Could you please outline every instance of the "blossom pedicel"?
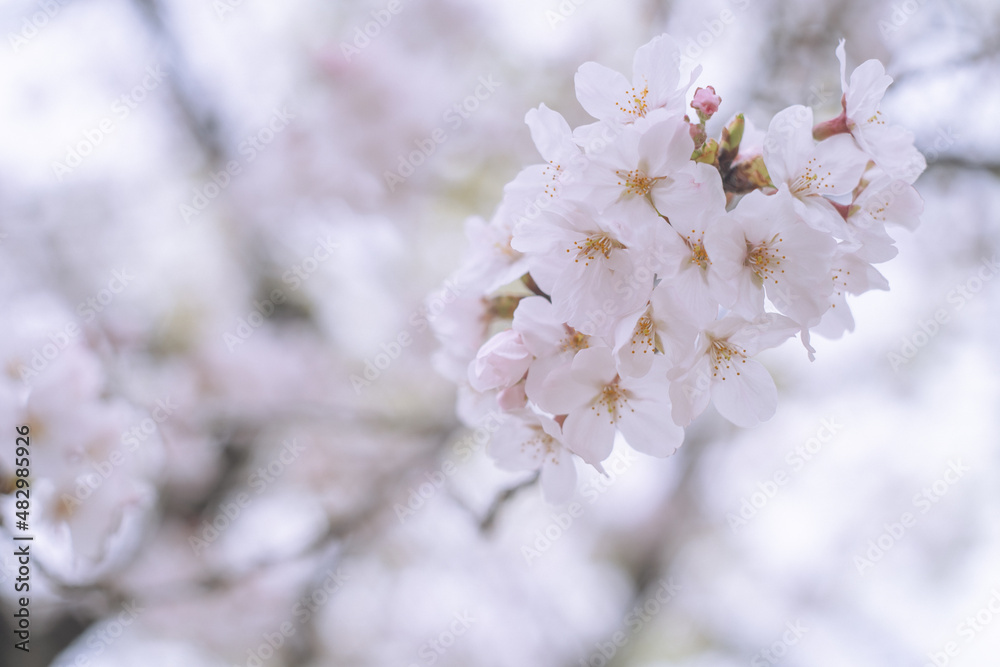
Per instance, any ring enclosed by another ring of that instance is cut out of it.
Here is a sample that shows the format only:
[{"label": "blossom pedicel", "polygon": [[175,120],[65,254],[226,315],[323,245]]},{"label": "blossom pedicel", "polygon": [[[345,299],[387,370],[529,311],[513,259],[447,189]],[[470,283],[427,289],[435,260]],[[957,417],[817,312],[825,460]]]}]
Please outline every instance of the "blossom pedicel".
[{"label": "blossom pedicel", "polygon": [[815,125],[811,109],[796,105],[777,113],[763,134],[737,114],[716,139],[706,136],[705,124],[722,102],[714,87],[697,88],[693,95],[694,121],[684,110],[691,82],[682,83],[677,43],[664,34],[637,50],[631,79],[594,62],[581,65],[575,79],[578,100],[597,121],[572,129],[561,115],[542,104],[525,118],[544,164],[527,167],[505,188],[503,199],[491,221],[474,218],[467,223],[469,254],[451,281],[464,289],[433,322],[443,348],[437,355],[437,368],[460,385],[459,414],[471,426],[492,410],[506,415],[489,448],[501,468],[540,471],[543,492],[551,503],[568,500],[576,486],[574,455],[601,470],[619,432],[633,449],[657,456],[670,456],[683,441],[683,429],[712,402],[722,416],[740,426],[751,427],[775,414],[778,391],[769,373],[753,356],[798,334],[811,356],[810,331],[835,339],[855,326],[845,296],[889,287],[874,265],[897,254],[885,225],[916,226],[923,203],[911,184],[927,166],[907,130],[890,124],[878,106],[891,79],[877,60],[865,61],[847,80],[844,43],[837,47],[843,90],[841,115]]}]

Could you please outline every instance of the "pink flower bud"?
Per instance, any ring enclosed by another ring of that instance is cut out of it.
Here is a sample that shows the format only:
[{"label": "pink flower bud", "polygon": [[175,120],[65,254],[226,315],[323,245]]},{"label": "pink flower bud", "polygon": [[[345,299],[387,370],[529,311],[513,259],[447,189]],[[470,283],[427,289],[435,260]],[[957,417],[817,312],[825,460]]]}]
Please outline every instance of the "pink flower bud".
[{"label": "pink flower bud", "polygon": [[521,334],[511,328],[495,335],[482,345],[475,359],[469,365],[468,375],[471,386],[478,391],[506,388],[518,382],[527,370],[533,357],[524,345]]},{"label": "pink flower bud", "polygon": [[695,93],[691,106],[699,112],[699,116],[704,120],[706,120],[716,113],[721,103],[721,98],[716,93],[715,89],[711,85],[704,88],[698,88]]},{"label": "pink flower bud", "polygon": [[503,412],[510,412],[524,409],[527,403],[527,399],[524,382],[519,382],[499,392],[497,396],[497,401],[498,405]]}]

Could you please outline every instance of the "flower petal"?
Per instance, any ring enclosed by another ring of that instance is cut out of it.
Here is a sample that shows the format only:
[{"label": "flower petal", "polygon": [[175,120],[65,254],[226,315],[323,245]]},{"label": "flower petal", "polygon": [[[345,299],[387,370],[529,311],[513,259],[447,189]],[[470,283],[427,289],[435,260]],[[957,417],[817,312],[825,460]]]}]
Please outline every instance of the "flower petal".
[{"label": "flower petal", "polygon": [[711,391],[713,403],[723,417],[740,427],[752,427],[769,418],[775,413],[777,404],[777,389],[768,371],[757,361],[749,359],[741,366],[738,374],[731,373],[723,380],[714,383]]},{"label": "flower petal", "polygon": [[657,398],[638,398],[630,400],[629,405],[634,411],[626,410],[620,413],[617,426],[628,443],[633,449],[653,456],[664,457],[673,454],[683,441],[685,431],[672,420],[670,401],[664,396]]},{"label": "flower petal", "polygon": [[573,142],[571,128],[561,114],[549,108],[545,104],[541,104],[538,108],[529,110],[525,117],[525,122],[529,127],[532,138],[541,156],[547,161],[558,164],[579,154],[579,150]]},{"label": "flower petal", "polygon": [[615,426],[604,412],[591,409],[575,410],[568,415],[563,426],[563,438],[566,445],[570,450],[577,454],[587,463],[597,466],[610,455],[613,448],[615,433]]},{"label": "flower petal", "polygon": [[575,76],[576,95],[582,107],[593,117],[601,120],[620,117],[622,113],[619,105],[619,99],[623,97],[631,87],[627,79],[622,74],[607,67],[594,62],[590,62],[582,64]]},{"label": "flower petal", "polygon": [[546,500],[553,504],[561,504],[571,500],[576,489],[577,474],[575,464],[571,453],[563,447],[559,447],[557,451],[547,457],[541,469],[541,486]]},{"label": "flower petal", "polygon": [[671,101],[679,97],[678,93],[680,53],[679,47],[673,38],[666,34],[656,37],[636,51],[633,62],[633,87],[647,86],[650,92],[652,109],[671,105]]}]

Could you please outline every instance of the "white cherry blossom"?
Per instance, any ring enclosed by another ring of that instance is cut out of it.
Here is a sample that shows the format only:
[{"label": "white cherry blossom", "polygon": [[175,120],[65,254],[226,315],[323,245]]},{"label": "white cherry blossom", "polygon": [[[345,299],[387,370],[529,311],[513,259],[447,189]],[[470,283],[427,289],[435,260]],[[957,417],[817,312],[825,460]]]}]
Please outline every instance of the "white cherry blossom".
[{"label": "white cherry blossom", "polygon": [[563,445],[561,427],[551,417],[529,410],[523,410],[512,414],[499,427],[489,446],[489,452],[497,461],[499,468],[515,471],[540,471],[541,486],[546,500],[555,504],[567,502],[575,491],[577,477],[573,454]]},{"label": "white cherry blossom", "polygon": [[457,276],[457,280],[465,284],[480,286],[484,292],[491,292],[527,273],[527,262],[522,255],[510,246],[515,219],[506,206],[502,205],[489,223],[476,215],[467,219],[465,229],[469,250],[467,258]]},{"label": "white cherry blossom", "polygon": [[653,287],[652,274],[644,285],[632,290],[629,298],[623,300],[624,293],[633,284],[636,267],[650,264],[652,226],[660,220],[650,211],[650,221],[630,220],[598,215],[593,209],[579,205],[562,211],[548,211],[537,220],[517,227],[513,242],[515,248],[529,255],[529,267],[536,282],[551,298],[557,316],[576,329],[590,335],[609,335],[620,318],[633,311],[646,300]]},{"label": "white cherry blossom", "polygon": [[687,312],[676,291],[661,282],[654,290],[646,307],[621,320],[614,334],[614,352],[619,370],[624,375],[635,377],[644,376],[650,371],[657,356],[662,356],[672,365],[684,359],[693,346],[698,330],[693,317]]},{"label": "white cherry blossom", "polygon": [[893,239],[889,236],[886,225],[896,225],[912,230],[919,224],[919,217],[923,210],[923,202],[916,190],[903,180],[883,176],[865,184],[850,207],[847,219],[850,240],[858,257],[872,263],[880,263],[893,258],[897,253]]},{"label": "white cherry blossom", "polygon": [[563,430],[564,441],[569,448],[590,464],[597,466],[611,454],[616,430],[621,433],[632,448],[654,456],[668,456],[679,447],[683,438],[683,430],[671,418],[670,399],[664,388],[666,362],[662,358],[654,359],[652,370],[641,378],[632,378],[619,375],[610,347],[595,347],[579,351],[570,365],[565,365],[550,374],[535,400],[541,408],[553,414],[566,415]]},{"label": "white cherry blossom", "polygon": [[827,338],[839,338],[846,332],[854,331],[855,323],[846,298],[848,294],[858,295],[873,289],[888,290],[890,286],[884,276],[867,261],[851,250],[849,244],[841,244],[837,247],[828,278],[834,287],[830,297],[830,306],[819,323],[814,328],[815,332]]},{"label": "white cherry blossom", "polygon": [[829,198],[849,194],[857,186],[869,160],[849,135],[839,134],[819,142],[812,137],[813,111],[807,107],[796,105],[779,112],[771,122],[763,145],[763,158],[772,182],[775,186],[788,191],[795,199],[796,210],[807,223],[819,230],[843,234],[845,229],[845,220]]},{"label": "white cherry blossom", "polygon": [[543,104],[536,109],[532,109],[525,115],[525,123],[528,125],[534,145],[546,163],[526,168],[519,177],[507,187],[508,192],[524,189],[525,183],[534,186],[530,192],[534,195],[539,194],[535,188],[541,187],[541,196],[550,199],[556,199],[567,186],[572,186],[588,163],[587,157],[574,140],[572,130],[562,115]]},{"label": "white cherry blossom", "polygon": [[890,124],[880,108],[883,97],[892,80],[886,73],[883,64],[874,58],[864,62],[853,71],[848,82],[846,72],[846,56],[845,43],[842,39],[835,52],[839,61],[843,94],[844,119],[847,129],[864,152],[881,168],[892,177],[901,179],[912,184],[926,168],[926,160],[913,145],[913,133],[899,126]]},{"label": "white cherry blossom", "polygon": [[799,331],[798,324],[783,316],[768,312],[751,321],[736,315],[730,315],[713,323],[701,332],[696,351],[688,363],[672,370],[669,374],[671,380],[670,395],[673,406],[673,419],[684,427],[707,407],[710,398],[721,415],[738,426],[751,427],[773,416],[777,403],[777,391],[772,378],[762,364],[751,358],[760,351],[776,346]]},{"label": "white cherry blossom", "polygon": [[726,198],[718,171],[706,164],[693,164],[677,177],[678,187],[669,206],[665,207],[669,228],[657,237],[659,250],[664,257],[665,275],[671,279],[662,287],[671,291],[683,310],[688,313],[695,325],[699,326],[715,319],[721,302],[731,300],[732,287],[719,278],[705,247],[705,233],[726,216]]},{"label": "white cherry blossom", "polygon": [[670,193],[675,190],[675,177],[689,162],[694,146],[687,123],[679,119],[671,118],[654,124],[644,132],[633,126],[623,128],[616,142],[606,150],[590,158],[589,165],[582,175],[581,187],[590,189],[586,197],[601,213],[612,206],[619,207],[622,213],[640,215],[647,211],[656,211],[670,199]]},{"label": "white cherry blossom", "polygon": [[680,53],[677,43],[669,35],[660,35],[638,49],[633,60],[633,75],[631,83],[624,75],[598,63],[588,62],[580,67],[575,78],[577,98],[585,110],[595,118],[628,124],[653,115],[683,115],[685,93],[690,84],[680,87]]},{"label": "white cherry blossom", "polygon": [[836,243],[833,238],[804,224],[795,212],[790,195],[784,191],[768,196],[756,190],[746,196],[729,216],[706,233],[705,245],[718,276],[735,287],[734,302],[725,305],[741,316],[751,319],[764,312],[764,294],[780,311],[805,327],[817,322],[826,308],[832,287],[827,278]]},{"label": "white cherry blossom", "polygon": [[570,364],[577,351],[590,347],[593,338],[576,330],[565,323],[557,316],[551,303],[544,297],[536,296],[522,299],[514,312],[512,329],[520,333],[525,346],[533,356],[524,387],[526,394],[533,394],[551,371],[563,364]]}]

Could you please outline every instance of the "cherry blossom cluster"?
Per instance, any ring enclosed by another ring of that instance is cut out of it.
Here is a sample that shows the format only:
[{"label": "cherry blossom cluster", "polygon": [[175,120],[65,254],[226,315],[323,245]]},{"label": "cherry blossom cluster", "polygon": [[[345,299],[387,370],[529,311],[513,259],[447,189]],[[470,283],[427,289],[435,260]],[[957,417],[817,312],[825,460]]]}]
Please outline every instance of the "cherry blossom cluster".
[{"label": "cherry blossom cluster", "polygon": [[677,42],[663,34],[636,51],[631,78],[591,61],[580,67],[575,78],[577,99],[596,122],[574,128],[545,104],[528,112],[525,120],[544,163],[527,167],[508,186],[491,221],[474,218],[467,223],[468,256],[448,284],[448,305],[433,322],[442,345],[437,367],[460,385],[459,416],[472,427],[490,415],[503,414],[489,451],[506,470],[540,470],[543,493],[553,503],[569,499],[576,485],[575,456],[601,471],[618,434],[635,450],[656,456],[669,456],[683,442],[684,428],[711,403],[723,417],[745,428],[773,416],[778,392],[768,371],[754,356],[798,334],[811,358],[810,333],[836,338],[855,326],[845,297],[889,286],[874,266],[897,254],[886,226],[916,227],[924,204],[911,185],[927,165],[907,130],[889,123],[879,106],[891,79],[877,60],[866,61],[847,78],[844,42],[837,47],[843,91],[841,114],[816,124],[811,108],[796,105],[778,112],[764,133],[737,114],[714,139],[707,136],[706,123],[719,109],[722,100],[712,86],[696,89],[685,106],[699,69],[683,82]]}]

